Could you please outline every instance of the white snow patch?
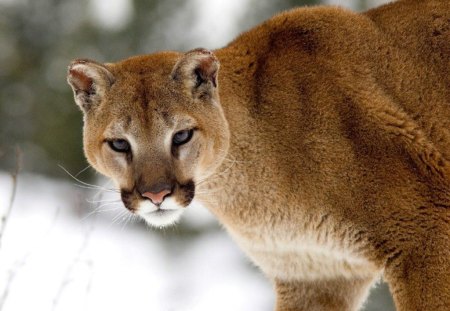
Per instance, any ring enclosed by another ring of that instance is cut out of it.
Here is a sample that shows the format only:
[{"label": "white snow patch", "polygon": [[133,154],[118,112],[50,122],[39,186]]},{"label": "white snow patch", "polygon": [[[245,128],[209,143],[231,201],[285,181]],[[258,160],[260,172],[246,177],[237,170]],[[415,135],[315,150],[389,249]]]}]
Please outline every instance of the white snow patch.
[{"label": "white snow patch", "polygon": [[202,46],[211,49],[220,47],[226,44],[230,41],[241,31],[240,25],[237,21],[241,20],[247,12],[247,8],[252,0],[216,0],[212,1],[196,0],[186,0],[182,6],[171,15],[167,15],[166,3],[161,1],[158,11],[166,15],[157,26],[162,34],[169,47],[178,46],[183,43],[187,45],[195,43],[195,46]]},{"label": "white snow patch", "polygon": [[134,16],[134,9],[133,4],[131,0],[116,0],[112,1],[108,0],[89,0],[89,16],[94,25],[108,30],[117,31],[122,29],[131,21]]},{"label": "white snow patch", "polygon": [[[169,239],[139,224],[125,224],[121,218],[128,219],[125,208],[119,203],[116,211],[102,212],[86,217],[91,208],[86,205],[86,198],[92,199],[92,194],[87,194],[70,183],[31,175],[19,175],[17,195],[0,249],[0,296],[9,291],[2,310],[6,311],[25,310],[110,310],[200,311],[205,310],[271,310],[274,302],[271,285],[260,273],[253,269],[225,232],[213,230],[190,239],[171,235]],[[7,173],[0,173],[0,206],[7,206],[11,189],[11,180]],[[196,213],[201,207],[189,208],[191,224],[210,225],[213,220],[209,213],[200,212],[197,218]],[[95,199],[108,200],[112,198],[99,196]]]}]

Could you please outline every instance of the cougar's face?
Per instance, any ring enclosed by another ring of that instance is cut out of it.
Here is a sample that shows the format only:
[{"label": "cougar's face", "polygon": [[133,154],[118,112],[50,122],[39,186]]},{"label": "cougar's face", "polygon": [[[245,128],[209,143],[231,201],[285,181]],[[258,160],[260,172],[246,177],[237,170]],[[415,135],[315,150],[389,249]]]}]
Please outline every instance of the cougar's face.
[{"label": "cougar's face", "polygon": [[[202,79],[202,77],[182,77],[171,74],[144,74],[111,66],[108,70],[114,80],[102,95],[97,107],[90,107],[85,110],[84,143],[85,154],[92,166],[105,175],[113,179],[120,191],[123,203],[130,212],[142,217],[148,224],[159,227],[171,224],[178,220],[183,211],[195,198],[197,184],[215,171],[225,157],[229,138],[228,127],[215,90],[216,84],[210,81],[200,80],[192,84],[186,83],[185,79]],[[199,90],[203,83],[209,83],[198,97],[192,90]],[[76,100],[79,95],[74,88]],[[76,76],[77,72],[70,73],[70,68],[68,73]],[[85,83],[83,76],[80,84]],[[93,92],[100,93],[94,88]]]}]

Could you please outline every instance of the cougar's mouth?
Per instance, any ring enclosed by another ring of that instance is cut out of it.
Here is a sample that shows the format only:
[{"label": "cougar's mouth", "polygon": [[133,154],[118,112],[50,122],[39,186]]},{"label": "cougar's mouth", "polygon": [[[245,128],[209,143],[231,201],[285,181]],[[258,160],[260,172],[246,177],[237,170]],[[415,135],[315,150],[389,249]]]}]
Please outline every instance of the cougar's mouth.
[{"label": "cougar's mouth", "polygon": [[152,201],[152,196],[148,197],[148,195],[143,196],[136,188],[136,187],[130,191],[124,190],[121,191],[122,200],[125,206],[128,210],[144,219],[149,225],[157,227],[162,227],[174,224],[180,217],[184,210],[192,201],[195,195],[195,183],[191,180],[184,184],[177,184],[173,191],[162,200],[157,202],[154,197]]}]

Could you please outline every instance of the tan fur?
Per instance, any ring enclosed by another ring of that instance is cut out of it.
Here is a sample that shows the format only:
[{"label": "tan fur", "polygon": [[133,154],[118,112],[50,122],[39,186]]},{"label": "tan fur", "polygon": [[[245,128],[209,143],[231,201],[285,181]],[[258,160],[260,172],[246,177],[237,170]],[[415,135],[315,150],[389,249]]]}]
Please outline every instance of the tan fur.
[{"label": "tan fur", "polygon": [[[69,80],[76,94],[76,100],[85,112],[84,144],[87,158],[96,169],[113,178],[121,189],[153,184],[159,180],[176,180],[175,200],[183,206],[183,183],[192,179],[195,184],[195,200],[202,202],[215,214],[247,254],[274,283],[277,294],[276,310],[358,310],[372,283],[382,275],[388,281],[398,310],[450,310],[450,2],[445,0],[404,0],[360,14],[329,7],[305,8],[282,13],[240,36],[225,48],[211,52],[199,49],[184,54],[167,52],[135,57],[113,64],[82,63],[87,67],[78,68],[76,60],[69,69]],[[127,138],[136,147],[130,160],[116,154],[104,142],[104,138]],[[191,142],[171,152],[171,136],[178,130],[197,127]],[[95,69],[95,74],[84,74],[86,68]]]}]

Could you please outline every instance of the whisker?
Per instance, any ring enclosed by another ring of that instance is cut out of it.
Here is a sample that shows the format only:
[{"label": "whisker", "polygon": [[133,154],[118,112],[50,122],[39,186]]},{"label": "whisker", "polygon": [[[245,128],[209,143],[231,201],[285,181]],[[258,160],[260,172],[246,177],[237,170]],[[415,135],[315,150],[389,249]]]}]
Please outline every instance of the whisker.
[{"label": "whisker", "polygon": [[[94,199],[98,197],[100,197],[101,198],[105,191],[99,190],[98,192],[93,195],[92,199]],[[109,180],[101,186],[102,188],[106,188],[112,181],[113,180]],[[120,193],[120,191],[115,189],[110,190],[112,191],[106,191],[109,192],[116,193]]]},{"label": "whisker", "polygon": [[73,184],[76,186],[80,188],[93,190],[97,190],[107,192],[115,193],[119,193],[119,191],[114,189],[99,188],[99,187],[88,186],[76,184]]},{"label": "whisker", "polygon": [[122,219],[127,215],[128,211],[126,210],[121,210],[113,219],[111,225],[115,224],[116,223],[121,219]]},{"label": "whisker", "polygon": [[122,206],[121,202],[108,202],[110,203],[106,203],[99,205],[101,206],[96,207],[96,210],[100,210],[104,207],[114,205],[119,205],[119,207],[123,207]]},{"label": "whisker", "polygon": [[113,208],[104,209],[100,209],[105,206],[110,205],[119,204],[117,203],[110,203],[112,204],[103,205],[98,207],[94,210],[89,213],[84,217],[83,216],[83,220],[85,220],[91,216],[95,214],[98,214],[108,212],[115,211],[123,207],[121,206],[117,206]]},{"label": "whisker", "polygon": [[61,165],[58,164],[59,167],[64,171],[72,178],[76,181],[80,183],[81,185],[78,186],[84,185],[82,186],[87,187],[89,188],[87,189],[97,189],[101,190],[118,192],[118,190],[114,189],[106,189],[102,187],[90,184],[82,181],[76,177],[74,176],[66,169]]},{"label": "whisker", "polygon": [[75,175],[76,178],[78,176],[92,166],[90,165],[87,166],[83,169],[81,170],[76,174]]},{"label": "whisker", "polygon": [[131,223],[135,220],[135,216],[137,215],[130,213],[129,213],[124,222],[121,229],[123,231],[126,226],[127,225]]},{"label": "whisker", "polygon": [[202,184],[206,181],[208,180],[212,180],[213,178],[220,177],[224,175],[230,170],[233,168],[236,163],[236,161],[233,161],[231,164],[222,171],[217,173],[215,173],[208,177],[200,180],[197,183],[196,181],[196,186],[198,186]]},{"label": "whisker", "polygon": [[121,200],[122,199],[106,200],[92,200],[86,199],[86,202],[93,204],[98,203],[116,202],[120,202]]}]

